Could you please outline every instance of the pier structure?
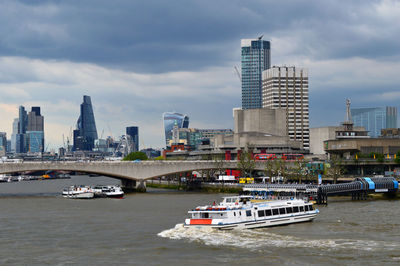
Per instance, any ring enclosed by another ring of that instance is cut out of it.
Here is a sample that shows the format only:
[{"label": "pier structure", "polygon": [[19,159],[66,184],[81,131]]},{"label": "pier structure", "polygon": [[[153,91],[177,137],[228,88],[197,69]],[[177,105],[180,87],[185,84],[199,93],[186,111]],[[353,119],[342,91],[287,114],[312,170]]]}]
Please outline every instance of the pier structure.
[{"label": "pier structure", "polygon": [[389,177],[372,178],[364,177],[361,178],[357,178],[352,182],[337,184],[322,185],[290,184],[254,184],[246,185],[243,190],[253,194],[263,196],[275,194],[286,196],[300,197],[305,196],[315,200],[317,204],[328,204],[328,196],[343,195],[351,195],[352,200],[366,200],[368,194],[375,193],[397,193],[399,186],[398,182],[395,178]]}]

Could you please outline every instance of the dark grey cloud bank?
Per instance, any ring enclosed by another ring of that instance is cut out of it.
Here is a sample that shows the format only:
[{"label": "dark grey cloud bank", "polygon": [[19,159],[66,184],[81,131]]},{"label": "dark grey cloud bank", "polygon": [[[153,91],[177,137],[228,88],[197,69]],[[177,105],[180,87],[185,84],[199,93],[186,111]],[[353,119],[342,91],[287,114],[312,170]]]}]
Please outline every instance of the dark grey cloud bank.
[{"label": "dark grey cloud bank", "polygon": [[[1,36],[6,36],[0,42],[0,55],[26,56],[32,58],[68,60],[78,62],[86,62],[128,69],[141,72],[161,72],[183,70],[194,70],[213,65],[224,65],[228,61],[240,60],[239,47],[240,38],[246,38],[264,34],[266,38],[288,36],[293,37],[297,48],[291,52],[315,59],[340,58],[359,56],[369,58],[385,57],[388,59],[399,58],[400,39],[393,33],[398,33],[399,28],[381,18],[375,11],[379,1],[318,1],[247,1],[231,0],[209,1],[124,1],[120,0],[110,1],[101,0],[83,1],[2,1],[0,12]],[[375,34],[374,29],[379,29],[379,33]]]}]

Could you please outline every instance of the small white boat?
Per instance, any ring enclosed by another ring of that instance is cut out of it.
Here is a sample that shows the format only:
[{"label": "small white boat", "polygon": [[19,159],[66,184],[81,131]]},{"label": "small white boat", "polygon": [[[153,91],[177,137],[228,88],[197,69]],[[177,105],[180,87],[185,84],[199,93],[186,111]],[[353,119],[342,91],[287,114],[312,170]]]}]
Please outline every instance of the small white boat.
[{"label": "small white boat", "polygon": [[318,209],[314,209],[312,203],[306,201],[301,199],[275,200],[270,201],[264,200],[254,200],[252,196],[234,196],[230,197],[224,197],[222,202],[217,205],[216,204],[204,206],[200,206],[188,212],[192,217],[185,220],[184,227],[208,227],[225,230],[238,229],[248,229],[265,227],[312,221],[320,211]]},{"label": "small white boat", "polygon": [[69,187],[64,189],[62,193],[63,197],[77,199],[89,199],[94,198],[94,193],[92,189],[88,186],[71,186]]},{"label": "small white boat", "polygon": [[124,196],[124,192],[121,187],[114,185],[105,185],[103,186],[99,185],[92,188],[92,189],[95,194],[95,197],[100,197],[119,198],[123,198]]}]

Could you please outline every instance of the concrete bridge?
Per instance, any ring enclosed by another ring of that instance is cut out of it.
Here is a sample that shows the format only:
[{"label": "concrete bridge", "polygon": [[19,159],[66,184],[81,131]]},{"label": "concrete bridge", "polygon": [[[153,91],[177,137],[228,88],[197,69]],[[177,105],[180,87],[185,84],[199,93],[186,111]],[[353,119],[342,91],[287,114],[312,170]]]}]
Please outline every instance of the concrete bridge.
[{"label": "concrete bridge", "polygon": [[[0,163],[0,174],[31,171],[44,171],[48,170],[61,171],[72,171],[98,174],[120,179],[123,187],[127,189],[141,189],[145,188],[145,181],[167,175],[178,173],[201,170],[220,169],[238,169],[237,161],[211,161],[201,160],[199,161],[153,161],[131,162],[117,162],[101,161],[79,162],[66,162],[62,161],[52,162],[47,161],[39,162],[5,163]],[[265,162],[257,162],[255,170],[265,170]]]}]

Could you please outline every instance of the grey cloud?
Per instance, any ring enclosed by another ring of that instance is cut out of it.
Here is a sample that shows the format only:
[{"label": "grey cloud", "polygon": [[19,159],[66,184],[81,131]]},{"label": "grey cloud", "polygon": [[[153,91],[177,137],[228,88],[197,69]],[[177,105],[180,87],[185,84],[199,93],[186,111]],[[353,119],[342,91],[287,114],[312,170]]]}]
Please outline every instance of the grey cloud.
[{"label": "grey cloud", "polygon": [[[373,12],[377,1],[348,1],[340,3],[336,1],[245,1],[232,0],[210,1],[107,1],[103,0],[83,1],[6,1],[0,4],[0,21],[3,26],[0,33],[4,37],[0,44],[0,55],[24,56],[34,58],[57,59],[81,62],[88,62],[133,70],[137,72],[164,72],[180,70],[194,70],[214,65],[222,65],[227,61],[240,60],[239,46],[241,38],[250,38],[262,33],[267,38],[285,36],[295,36],[298,48],[295,52],[318,59],[353,56],[370,57],[398,55],[399,40],[395,34],[398,27],[390,28]],[[369,36],[358,27],[378,27],[383,25],[378,36]],[[385,34],[390,29],[392,34]]]}]

